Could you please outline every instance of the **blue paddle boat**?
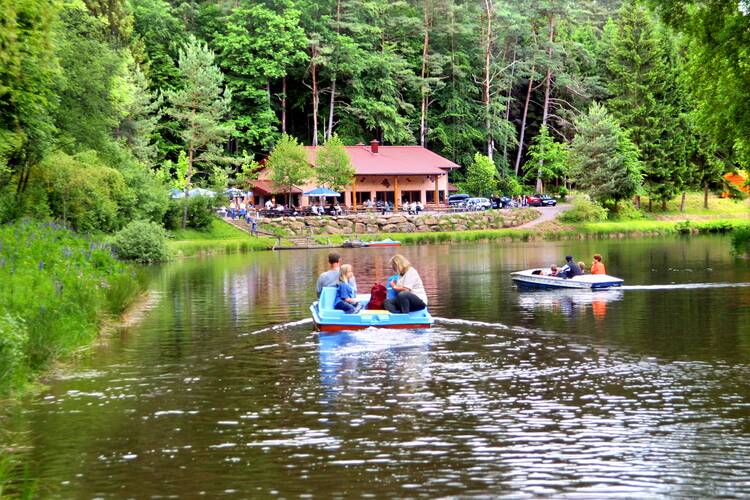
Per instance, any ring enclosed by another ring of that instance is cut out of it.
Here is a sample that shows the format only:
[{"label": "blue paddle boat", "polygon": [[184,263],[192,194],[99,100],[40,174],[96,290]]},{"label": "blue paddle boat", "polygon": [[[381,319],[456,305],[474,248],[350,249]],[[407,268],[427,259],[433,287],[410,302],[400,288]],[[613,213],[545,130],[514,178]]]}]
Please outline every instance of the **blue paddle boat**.
[{"label": "blue paddle boat", "polygon": [[340,310],[334,309],[337,287],[324,287],[318,301],[314,302],[310,307],[314,324],[319,331],[335,331],[365,329],[370,327],[402,329],[430,328],[435,321],[426,308],[422,310],[404,314],[400,313],[391,313],[384,309],[372,310],[366,308],[370,298],[370,294],[358,294],[357,297],[364,306],[358,313],[347,314]]}]

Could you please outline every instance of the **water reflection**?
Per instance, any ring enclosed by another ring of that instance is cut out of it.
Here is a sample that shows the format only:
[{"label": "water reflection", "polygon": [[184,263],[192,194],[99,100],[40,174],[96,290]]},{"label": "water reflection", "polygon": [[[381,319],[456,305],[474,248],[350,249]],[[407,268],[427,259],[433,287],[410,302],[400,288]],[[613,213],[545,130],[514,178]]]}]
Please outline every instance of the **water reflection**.
[{"label": "water reflection", "polygon": [[521,308],[529,311],[538,310],[550,311],[571,318],[577,314],[591,309],[595,319],[600,320],[606,318],[608,304],[622,300],[625,292],[620,289],[594,291],[588,290],[518,290],[518,303]]}]

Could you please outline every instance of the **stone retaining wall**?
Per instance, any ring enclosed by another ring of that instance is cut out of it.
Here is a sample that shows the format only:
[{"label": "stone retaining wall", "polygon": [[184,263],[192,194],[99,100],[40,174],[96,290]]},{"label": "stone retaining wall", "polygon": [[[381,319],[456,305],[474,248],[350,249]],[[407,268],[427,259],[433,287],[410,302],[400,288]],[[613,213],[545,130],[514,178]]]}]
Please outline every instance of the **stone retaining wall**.
[{"label": "stone retaining wall", "polygon": [[528,209],[495,210],[435,215],[430,214],[415,216],[398,214],[383,216],[372,214],[361,214],[332,217],[327,216],[285,217],[259,220],[265,230],[288,236],[359,234],[423,232],[454,231],[511,228],[533,220],[541,215],[536,209]]}]

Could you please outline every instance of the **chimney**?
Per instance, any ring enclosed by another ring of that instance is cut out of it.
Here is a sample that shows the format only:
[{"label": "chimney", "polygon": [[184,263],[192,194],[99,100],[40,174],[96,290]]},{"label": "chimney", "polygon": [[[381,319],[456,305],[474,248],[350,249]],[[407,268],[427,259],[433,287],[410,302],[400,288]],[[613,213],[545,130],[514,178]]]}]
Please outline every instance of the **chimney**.
[{"label": "chimney", "polygon": [[372,153],[377,154],[379,149],[379,143],[377,140],[373,139],[370,143]]}]

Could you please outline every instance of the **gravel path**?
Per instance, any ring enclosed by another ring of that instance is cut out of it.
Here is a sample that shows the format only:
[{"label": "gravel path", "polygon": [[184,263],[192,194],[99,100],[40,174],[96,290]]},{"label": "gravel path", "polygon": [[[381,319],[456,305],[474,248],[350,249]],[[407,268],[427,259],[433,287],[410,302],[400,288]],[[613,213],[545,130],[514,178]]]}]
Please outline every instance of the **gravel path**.
[{"label": "gravel path", "polygon": [[518,226],[516,226],[516,229],[522,229],[531,228],[547,221],[554,220],[558,214],[572,207],[568,202],[551,207],[535,207],[542,215],[534,220]]}]

